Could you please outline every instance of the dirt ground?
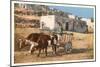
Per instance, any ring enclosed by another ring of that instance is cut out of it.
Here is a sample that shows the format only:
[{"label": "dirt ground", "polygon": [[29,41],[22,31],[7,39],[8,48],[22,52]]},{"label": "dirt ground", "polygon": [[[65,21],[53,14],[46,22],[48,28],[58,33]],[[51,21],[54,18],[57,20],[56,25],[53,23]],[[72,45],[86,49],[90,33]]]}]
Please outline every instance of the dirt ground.
[{"label": "dirt ground", "polygon": [[63,61],[76,60],[82,60],[89,59],[93,59],[93,50],[91,49],[85,50],[87,49],[73,49],[73,50],[70,54],[66,54],[63,52],[60,53],[59,51],[59,55],[55,55],[51,53],[53,52],[49,51],[48,54],[48,56],[45,56],[45,54],[43,52],[40,57],[37,57],[37,53],[35,53],[32,55],[28,54],[28,52],[27,51],[15,52],[15,60],[14,58],[15,63],[29,63],[40,62],[53,61]]},{"label": "dirt ground", "polygon": [[94,49],[94,45],[93,47],[94,43],[94,38],[93,33],[87,34],[78,33],[74,33],[74,40],[72,41],[73,47],[72,45],[73,49],[72,52],[68,54],[65,53],[63,47],[57,48],[58,55],[53,54],[53,50],[52,52],[51,47],[48,47],[48,56],[45,56],[44,52],[42,50],[42,53],[40,57],[37,57],[37,55],[38,51],[35,51],[35,53],[31,55],[28,53],[29,47],[29,46],[26,47],[20,50],[16,50],[14,53],[14,62],[15,64],[20,63],[29,63],[40,62],[55,61],[65,61],[74,60],[78,60],[93,59],[94,57],[94,51],[93,53]]}]

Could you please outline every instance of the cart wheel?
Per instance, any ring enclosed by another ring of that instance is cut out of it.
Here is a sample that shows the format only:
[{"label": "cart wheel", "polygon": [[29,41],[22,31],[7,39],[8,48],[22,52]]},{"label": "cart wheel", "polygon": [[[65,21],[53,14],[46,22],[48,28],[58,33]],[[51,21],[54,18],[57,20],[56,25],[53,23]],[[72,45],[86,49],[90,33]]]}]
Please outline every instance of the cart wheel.
[{"label": "cart wheel", "polygon": [[72,49],[72,42],[69,42],[65,44],[64,48],[66,53],[71,53]]}]

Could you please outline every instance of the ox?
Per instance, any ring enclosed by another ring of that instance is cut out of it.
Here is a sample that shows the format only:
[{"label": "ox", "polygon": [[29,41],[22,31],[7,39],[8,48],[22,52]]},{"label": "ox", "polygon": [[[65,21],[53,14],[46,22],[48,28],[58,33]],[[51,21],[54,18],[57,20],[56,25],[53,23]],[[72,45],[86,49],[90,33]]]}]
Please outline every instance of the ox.
[{"label": "ox", "polygon": [[[30,53],[32,54],[35,50],[39,50],[39,52],[37,56],[41,56],[40,55],[42,49],[46,51],[45,52],[47,57],[47,48],[49,43],[48,43],[51,39],[52,38],[48,35],[41,33],[32,33],[22,42],[25,42],[24,48],[26,44],[30,45],[29,44],[31,45],[29,52]],[[23,46],[21,39],[20,41],[20,49],[21,47],[22,46]]]}]

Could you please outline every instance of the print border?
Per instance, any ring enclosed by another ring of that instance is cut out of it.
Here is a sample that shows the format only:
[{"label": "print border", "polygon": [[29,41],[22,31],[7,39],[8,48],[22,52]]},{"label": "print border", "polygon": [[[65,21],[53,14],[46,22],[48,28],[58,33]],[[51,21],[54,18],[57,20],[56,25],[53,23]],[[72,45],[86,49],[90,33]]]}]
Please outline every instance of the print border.
[{"label": "print border", "polygon": [[[95,38],[94,37],[95,41],[94,45],[95,43],[94,52],[95,50],[94,54],[95,52],[94,56],[95,56],[93,61],[85,61],[71,62],[66,62],[56,63],[52,63],[40,64],[36,64],[22,65],[16,65],[19,66],[32,66],[41,65],[45,65],[58,64],[65,64],[72,63],[76,63],[89,62],[96,62],[96,5],[91,5],[83,4],[79,4],[65,3],[60,3],[48,2],[34,1],[22,1],[18,0],[18,2],[29,2],[40,3],[44,3],[55,4],[59,4],[68,5],[72,5],[85,6],[90,6],[94,7],[95,13],[94,11],[95,16],[94,14],[95,18],[94,17],[95,21],[95,28],[94,32],[95,36],[94,34]],[[12,2],[17,0],[10,0],[10,67],[15,67],[17,66],[13,66],[12,61]]]}]

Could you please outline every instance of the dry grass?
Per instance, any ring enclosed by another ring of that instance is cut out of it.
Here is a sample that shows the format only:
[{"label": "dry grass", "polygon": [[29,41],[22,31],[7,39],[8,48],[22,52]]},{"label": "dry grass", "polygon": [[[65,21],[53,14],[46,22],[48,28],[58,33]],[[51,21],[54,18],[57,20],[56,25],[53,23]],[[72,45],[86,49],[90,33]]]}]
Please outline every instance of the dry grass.
[{"label": "dry grass", "polygon": [[31,33],[40,33],[40,30],[36,28],[16,28],[15,31],[15,33],[19,34],[19,35],[24,37],[25,38]]},{"label": "dry grass", "polygon": [[73,47],[78,48],[83,48],[92,49],[93,47],[94,42],[94,38],[93,34],[86,34],[78,33],[74,33],[74,36],[73,45],[74,43]]}]

